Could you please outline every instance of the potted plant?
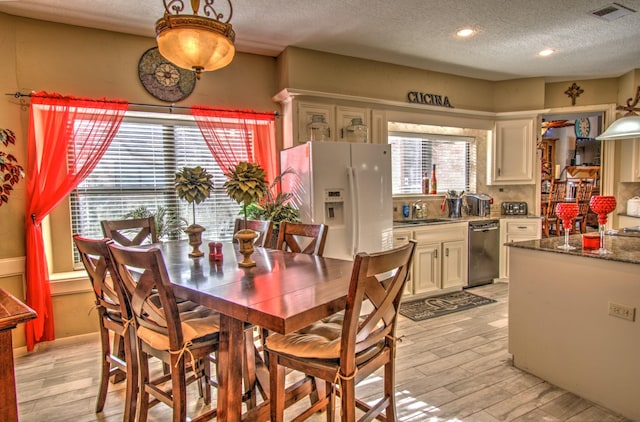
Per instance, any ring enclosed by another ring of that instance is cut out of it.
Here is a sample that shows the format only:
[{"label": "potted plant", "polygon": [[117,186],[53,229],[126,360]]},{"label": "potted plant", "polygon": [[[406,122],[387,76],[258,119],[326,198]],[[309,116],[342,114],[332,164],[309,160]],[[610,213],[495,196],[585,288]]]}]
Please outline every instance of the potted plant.
[{"label": "potted plant", "polygon": [[192,204],[193,216],[193,223],[184,230],[189,236],[189,243],[193,249],[189,256],[196,257],[200,257],[205,254],[198,249],[202,242],[202,233],[206,229],[196,223],[196,214],[195,205],[200,203],[209,197],[213,188],[212,175],[205,169],[199,166],[191,168],[186,166],[180,171],[175,174],[174,185],[177,195],[188,203]]},{"label": "potted plant", "polygon": [[173,238],[178,238],[180,232],[183,232],[188,223],[184,218],[176,216],[174,212],[170,211],[168,208],[160,206],[154,212],[145,206],[140,206],[129,212],[124,215],[123,219],[130,219],[147,218],[153,216],[155,220],[157,239],[163,239],[168,237]]},{"label": "potted plant", "polygon": [[[257,202],[267,194],[268,190],[264,169],[258,164],[246,162],[240,162],[232,167],[225,175],[228,179],[223,185],[229,197],[243,206],[245,227],[248,213],[247,209],[252,203]],[[243,267],[250,267],[257,264],[249,258],[253,251],[253,243],[258,236],[254,230],[242,229],[234,236],[238,239],[239,249],[244,256],[244,260],[238,264]]]},{"label": "potted plant", "polygon": [[266,195],[259,201],[250,204],[247,208],[247,213],[250,219],[269,220],[273,221],[273,230],[271,238],[271,247],[275,248],[277,241],[280,223],[284,221],[299,222],[300,218],[299,210],[292,205],[291,200],[294,196],[293,192],[276,192],[276,187],[286,175],[295,175],[295,171],[289,168],[275,177],[268,189]]}]

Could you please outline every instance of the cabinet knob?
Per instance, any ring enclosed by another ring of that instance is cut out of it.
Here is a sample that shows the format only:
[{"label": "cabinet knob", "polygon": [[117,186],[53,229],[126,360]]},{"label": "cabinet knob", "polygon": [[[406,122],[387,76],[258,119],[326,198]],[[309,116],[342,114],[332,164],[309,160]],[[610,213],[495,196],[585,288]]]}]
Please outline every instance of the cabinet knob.
[{"label": "cabinet knob", "polygon": [[434,249],[434,258],[436,258],[437,260],[438,256],[438,249]]}]

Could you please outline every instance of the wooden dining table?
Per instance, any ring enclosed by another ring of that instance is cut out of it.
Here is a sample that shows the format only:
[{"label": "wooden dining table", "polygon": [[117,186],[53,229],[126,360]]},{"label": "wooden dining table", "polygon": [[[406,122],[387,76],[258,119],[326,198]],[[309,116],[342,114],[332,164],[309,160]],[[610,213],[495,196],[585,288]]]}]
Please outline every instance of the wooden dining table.
[{"label": "wooden dining table", "polygon": [[161,249],[177,296],[209,307],[221,313],[218,367],[218,421],[240,421],[242,417],[242,361],[244,350],[244,336],[245,322],[283,334],[290,333],[322,318],[344,309],[353,263],[349,261],[257,247],[251,257],[256,263],[256,267],[242,268],[237,265],[242,259],[235,244],[223,243],[223,261],[210,261],[207,254],[201,258],[188,257],[191,247],[186,241],[169,241],[154,245]]}]

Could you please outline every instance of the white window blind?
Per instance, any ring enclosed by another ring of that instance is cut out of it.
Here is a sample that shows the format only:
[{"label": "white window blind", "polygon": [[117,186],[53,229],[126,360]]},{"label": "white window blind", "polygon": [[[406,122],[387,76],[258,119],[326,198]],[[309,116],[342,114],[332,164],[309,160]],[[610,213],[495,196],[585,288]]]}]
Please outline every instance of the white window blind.
[{"label": "white window blind", "polygon": [[476,185],[476,146],[474,137],[453,136],[433,134],[389,132],[388,142],[391,146],[392,156],[392,190],[395,195],[422,193],[422,179],[425,173],[431,178],[432,165],[436,164],[437,188],[439,194],[450,190],[463,191],[475,191]]},{"label": "white window blind", "polygon": [[[126,117],[107,151],[91,175],[87,177],[71,195],[72,227],[74,233],[93,238],[103,237],[100,225],[102,219],[122,219],[127,213],[144,206],[154,213],[161,207],[166,208],[168,215],[184,218],[188,225],[193,223],[192,205],[178,198],[173,185],[175,173],[183,167],[201,166],[213,175],[214,190],[209,198],[196,206],[196,223],[206,228],[204,235],[205,239],[230,240],[233,230],[233,223],[240,209],[239,205],[228,197],[222,186],[226,178],[215,161],[194,121],[182,120],[164,120],[156,118],[138,118]],[[231,147],[245,147],[239,132],[232,131],[224,135]],[[187,238],[184,233],[180,238]]]}]

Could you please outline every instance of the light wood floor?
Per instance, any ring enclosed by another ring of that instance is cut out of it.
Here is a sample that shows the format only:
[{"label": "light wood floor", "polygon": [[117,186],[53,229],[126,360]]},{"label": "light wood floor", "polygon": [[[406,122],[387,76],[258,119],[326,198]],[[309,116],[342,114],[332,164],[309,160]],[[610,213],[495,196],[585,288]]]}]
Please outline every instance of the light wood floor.
[{"label": "light wood floor", "polygon": [[[533,421],[607,422],[628,420],[619,415],[547,383],[512,366],[507,347],[507,332],[508,316],[507,307],[508,285],[503,283],[472,288],[471,292],[496,299],[497,303],[421,322],[414,322],[402,316],[398,333],[402,338],[397,355],[396,385],[398,414],[401,421],[456,421],[460,422]],[[79,337],[72,345],[68,341],[54,342],[39,351],[16,359],[16,371],[20,418],[21,422],[88,421],[121,421],[124,394],[123,383],[111,385],[105,410],[99,414],[94,413],[98,381],[99,359],[99,345],[97,335]],[[170,421],[170,412],[161,404],[150,411],[149,421]],[[360,395],[375,396],[380,383],[373,377],[359,389]],[[193,407],[190,413],[195,416],[202,405],[194,391]],[[324,421],[324,414],[318,414],[313,421]]]}]

